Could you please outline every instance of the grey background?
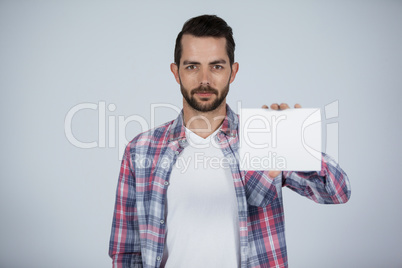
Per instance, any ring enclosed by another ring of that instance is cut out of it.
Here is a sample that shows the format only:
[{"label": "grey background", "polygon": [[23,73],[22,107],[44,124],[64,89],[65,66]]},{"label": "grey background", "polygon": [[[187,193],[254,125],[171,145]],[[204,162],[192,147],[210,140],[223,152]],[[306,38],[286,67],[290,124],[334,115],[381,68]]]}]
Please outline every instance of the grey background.
[{"label": "grey background", "polygon": [[[241,101],[243,107],[251,108],[275,102],[300,103],[305,107],[322,107],[338,99],[339,106],[339,162],[351,179],[352,197],[346,205],[319,205],[284,188],[289,267],[401,267],[402,220],[400,207],[402,182],[400,173],[401,131],[400,109],[402,73],[402,1],[248,1],[159,1],[4,1],[0,3],[1,170],[1,190],[0,267],[111,267],[111,261],[107,255],[116,186],[120,163],[118,147],[80,149],[70,144],[64,133],[64,117],[72,107],[80,103],[113,103],[118,108],[113,112],[107,111],[107,115],[115,118],[139,115],[150,121],[150,103],[169,103],[181,107],[181,97],[179,88],[169,70],[176,36],[186,19],[201,14],[216,14],[224,18],[233,28],[237,44],[236,59],[240,64],[240,70],[229,94],[228,102],[237,111],[236,102]],[[82,141],[96,141],[98,133],[98,111],[85,110],[74,116],[72,133]],[[156,110],[156,124],[175,118],[176,114],[172,109],[162,108]],[[131,122],[124,132],[129,140],[142,130],[138,123]]]}]

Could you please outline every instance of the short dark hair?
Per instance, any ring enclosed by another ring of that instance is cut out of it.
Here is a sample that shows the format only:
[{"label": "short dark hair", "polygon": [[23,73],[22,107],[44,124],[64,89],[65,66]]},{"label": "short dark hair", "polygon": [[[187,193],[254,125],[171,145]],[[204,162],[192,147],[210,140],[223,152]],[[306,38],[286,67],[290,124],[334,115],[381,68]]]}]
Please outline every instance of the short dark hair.
[{"label": "short dark hair", "polygon": [[226,48],[230,63],[230,67],[234,62],[234,58],[235,42],[233,38],[233,34],[232,29],[223,19],[215,15],[203,15],[196,17],[192,18],[186,21],[181,31],[178,35],[176,39],[175,49],[174,54],[174,60],[177,66],[179,66],[182,53],[182,45],[181,41],[184,34],[189,34],[198,37],[225,37],[226,41]]}]

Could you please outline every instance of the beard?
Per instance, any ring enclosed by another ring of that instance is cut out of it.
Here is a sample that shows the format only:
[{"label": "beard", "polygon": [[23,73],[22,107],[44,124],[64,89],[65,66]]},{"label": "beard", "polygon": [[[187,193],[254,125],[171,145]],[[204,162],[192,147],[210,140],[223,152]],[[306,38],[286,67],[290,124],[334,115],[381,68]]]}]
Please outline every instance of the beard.
[{"label": "beard", "polygon": [[[190,106],[195,110],[202,112],[209,112],[214,110],[218,108],[222,104],[226,97],[228,93],[229,89],[229,83],[225,86],[220,95],[218,90],[209,86],[201,86],[194,89],[190,91],[185,88],[181,82],[180,83],[181,92],[184,98]],[[209,93],[217,95],[215,99],[212,103],[204,103],[203,100],[207,101],[207,98],[201,98],[201,101],[197,101],[194,96],[197,93]]]}]

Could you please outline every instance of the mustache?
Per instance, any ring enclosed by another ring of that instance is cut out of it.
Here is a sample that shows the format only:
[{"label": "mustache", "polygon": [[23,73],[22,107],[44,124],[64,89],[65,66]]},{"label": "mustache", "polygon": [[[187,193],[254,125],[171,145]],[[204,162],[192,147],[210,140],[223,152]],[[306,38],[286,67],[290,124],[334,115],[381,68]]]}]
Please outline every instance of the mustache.
[{"label": "mustache", "polygon": [[191,95],[198,93],[210,93],[218,95],[218,90],[216,90],[216,89],[209,86],[200,86],[192,90],[191,91]]}]

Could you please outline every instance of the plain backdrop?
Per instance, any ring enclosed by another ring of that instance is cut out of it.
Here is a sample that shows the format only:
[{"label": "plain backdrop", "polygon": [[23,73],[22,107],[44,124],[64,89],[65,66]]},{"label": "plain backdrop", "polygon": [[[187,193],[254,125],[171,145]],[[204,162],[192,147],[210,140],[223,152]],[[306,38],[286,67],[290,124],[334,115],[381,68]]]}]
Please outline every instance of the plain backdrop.
[{"label": "plain backdrop", "polygon": [[[349,176],[352,188],[351,200],[345,205],[319,205],[284,188],[289,267],[402,267],[402,259],[401,164],[401,114],[400,110],[402,77],[402,1],[119,1],[2,1],[0,5],[0,52],[1,184],[0,267],[111,267],[111,260],[107,254],[121,154],[117,144],[131,139],[143,130],[139,120],[130,122],[122,129],[123,121],[129,117],[142,118],[150,125],[152,104],[168,104],[181,107],[182,99],[179,88],[168,68],[173,58],[174,41],[184,22],[191,17],[203,14],[215,14],[224,18],[233,29],[236,43],[236,60],[241,64],[238,76],[230,88],[228,102],[236,112],[238,101],[243,107],[252,108],[276,102],[298,103],[307,108],[322,108],[337,100],[339,116],[332,120],[338,124],[339,163]],[[65,119],[70,109],[81,103],[92,103],[97,109],[83,109],[72,118],[72,134],[82,142],[99,142],[99,112],[103,102],[107,106],[105,126],[112,131],[106,134],[105,146],[85,150],[73,145],[65,135]],[[162,107],[154,110],[156,125],[175,118],[177,114],[173,109]]]}]

